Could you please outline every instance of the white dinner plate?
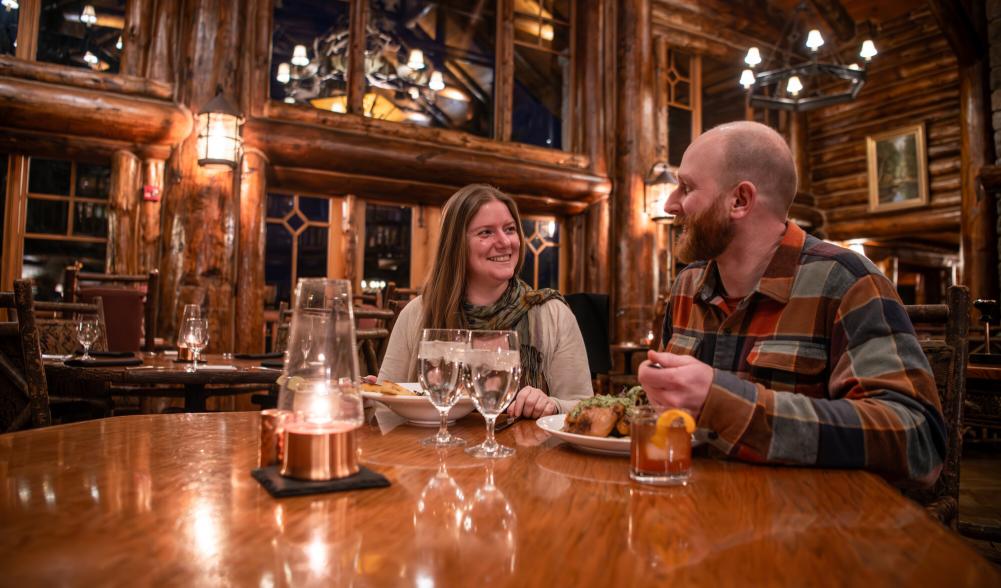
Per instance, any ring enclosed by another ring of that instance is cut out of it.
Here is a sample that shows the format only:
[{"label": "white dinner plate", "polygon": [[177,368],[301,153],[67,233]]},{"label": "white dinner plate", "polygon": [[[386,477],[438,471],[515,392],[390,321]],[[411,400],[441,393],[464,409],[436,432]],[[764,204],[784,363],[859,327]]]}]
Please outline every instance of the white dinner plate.
[{"label": "white dinner plate", "polygon": [[[567,442],[580,450],[603,455],[623,455],[628,456],[630,452],[630,437],[600,437],[571,433],[562,430],[566,417],[565,413],[540,418],[536,421],[537,425],[551,435]],[[697,433],[692,443],[693,448],[702,442]]]},{"label": "white dinner plate", "polygon": [[[404,418],[414,425],[430,427],[436,427],[440,424],[438,411],[425,396],[416,396],[385,395],[380,393],[363,391],[361,396],[382,403],[395,413]],[[449,411],[448,420],[450,424],[469,414],[474,408],[472,400],[467,397],[462,397]],[[420,385],[416,383],[402,383],[398,385],[413,391],[420,391]]]}]

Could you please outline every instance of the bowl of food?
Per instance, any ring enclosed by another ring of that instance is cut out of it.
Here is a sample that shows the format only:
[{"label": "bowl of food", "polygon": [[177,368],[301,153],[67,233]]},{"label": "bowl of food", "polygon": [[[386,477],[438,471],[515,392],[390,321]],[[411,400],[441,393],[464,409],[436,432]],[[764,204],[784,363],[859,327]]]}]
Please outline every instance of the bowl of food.
[{"label": "bowl of food", "polygon": [[[440,420],[438,410],[427,398],[422,395],[422,389],[418,383],[395,383],[387,380],[379,384],[362,384],[361,391],[364,398],[383,404],[393,412],[402,417],[412,424],[419,426],[436,427],[440,425]],[[448,420],[450,424],[472,412],[474,405],[470,398],[463,396],[449,411]]]}]

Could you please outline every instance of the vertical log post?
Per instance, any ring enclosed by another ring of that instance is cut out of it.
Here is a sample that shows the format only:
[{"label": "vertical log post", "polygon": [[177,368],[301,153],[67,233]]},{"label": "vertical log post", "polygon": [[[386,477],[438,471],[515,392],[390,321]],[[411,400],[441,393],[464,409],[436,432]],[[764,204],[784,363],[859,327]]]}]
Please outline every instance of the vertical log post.
[{"label": "vertical log post", "polygon": [[644,210],[644,180],[649,166],[653,164],[654,102],[653,70],[650,13],[650,0],[624,0],[619,4],[618,37],[618,87],[615,184],[612,205],[614,256],[613,261],[613,304],[615,320],[614,340],[622,342],[639,336],[637,323],[650,318],[655,297],[653,280],[649,269],[652,263],[652,240]]},{"label": "vertical log post", "polygon": [[[160,224],[161,203],[159,199],[155,200],[148,200],[144,198],[141,207],[140,249],[139,258],[140,272],[146,272],[159,268]],[[148,159],[143,162],[142,181],[143,187],[148,186],[156,190],[157,198],[163,195],[164,189],[164,160]]]},{"label": "vertical log post", "polygon": [[106,261],[106,269],[108,273],[119,274],[137,274],[140,268],[140,181],[141,177],[140,160],[135,154],[124,150],[119,150],[112,155],[111,168],[111,180],[108,225],[108,243]]},{"label": "vertical log post", "polygon": [[264,303],[265,210],[266,188],[266,170],[267,160],[263,153],[255,149],[248,149],[244,154],[240,187],[240,213],[236,297],[236,351],[244,353],[261,353],[264,349],[264,339],[262,330]]}]

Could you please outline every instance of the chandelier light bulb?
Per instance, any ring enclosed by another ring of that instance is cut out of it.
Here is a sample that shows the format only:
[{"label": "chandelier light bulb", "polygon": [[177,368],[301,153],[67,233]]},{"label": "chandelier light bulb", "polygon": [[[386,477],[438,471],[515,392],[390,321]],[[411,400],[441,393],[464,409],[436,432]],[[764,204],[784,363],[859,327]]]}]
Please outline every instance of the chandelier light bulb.
[{"label": "chandelier light bulb", "polygon": [[872,40],[866,39],[862,44],[861,49],[859,55],[868,62],[873,57],[877,55],[877,50]]},{"label": "chandelier light bulb", "polygon": [[411,99],[416,100],[420,97],[420,93],[418,89],[415,87],[411,87],[409,90],[409,94],[411,98]]},{"label": "chandelier light bulb", "polygon": [[431,90],[438,91],[443,90],[445,86],[442,73],[440,71],[436,71],[431,74],[429,82],[429,87]]},{"label": "chandelier light bulb", "polygon": [[820,47],[824,45],[824,40],[819,30],[815,29],[809,30],[805,45],[813,52],[817,52]]},{"label": "chandelier light bulb", "polygon": [[80,21],[84,23],[88,27],[96,23],[97,19],[95,10],[93,6],[87,3],[82,10],[80,17]]},{"label": "chandelier light bulb", "polygon": [[740,77],[739,83],[746,89],[750,89],[754,85],[755,81],[755,77],[751,69],[744,69]]},{"label": "chandelier light bulb", "polygon": [[287,84],[290,80],[290,67],[289,63],[280,63],[277,68],[276,79],[279,83],[283,84]]},{"label": "chandelier light bulb", "polygon": [[85,54],[83,58],[85,62],[93,66],[97,65],[99,61],[97,57],[92,52],[88,50]]},{"label": "chandelier light bulb", "polygon": [[284,102],[288,104],[294,104],[295,102],[295,98],[291,96],[288,96],[284,98]]},{"label": "chandelier light bulb", "polygon": [[804,88],[799,77],[794,75],[788,79],[786,89],[789,94],[796,96]]},{"label": "chandelier light bulb", "polygon": [[292,65],[303,67],[309,64],[309,60],[306,47],[300,44],[294,47],[292,58],[290,60]]},{"label": "chandelier light bulb", "polygon": [[762,59],[758,48],[756,47],[751,47],[748,51],[744,59],[745,63],[752,68],[756,66],[761,63]]},{"label": "chandelier light bulb", "polygon": [[19,4],[17,0],[3,0],[0,3],[3,7],[7,9],[7,11],[15,10],[19,8]]},{"label": "chandelier light bulb", "polygon": [[408,57],[407,66],[412,70],[422,70],[425,66],[424,58],[422,50],[418,49],[411,49]]},{"label": "chandelier light bulb", "polygon": [[861,67],[857,63],[853,63],[848,66],[851,70],[857,71],[861,71]]}]

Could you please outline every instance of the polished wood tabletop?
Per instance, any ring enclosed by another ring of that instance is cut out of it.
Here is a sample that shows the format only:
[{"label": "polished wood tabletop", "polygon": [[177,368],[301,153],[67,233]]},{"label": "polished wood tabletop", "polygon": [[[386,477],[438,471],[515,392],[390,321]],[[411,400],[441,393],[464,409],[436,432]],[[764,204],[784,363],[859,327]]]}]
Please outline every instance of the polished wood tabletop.
[{"label": "polished wood tabletop", "polygon": [[[152,584],[268,586],[295,585],[354,586],[511,586],[886,585],[1001,586],[1001,575],[954,534],[878,478],[865,472],[765,467],[697,457],[688,487],[662,488],[639,485],[627,479],[628,458],[583,454],[548,436],[531,421],[521,421],[497,435],[500,442],[517,448],[515,457],[493,461],[470,458],[460,448],[437,452],[417,444],[434,431],[402,425],[383,435],[373,424],[362,427],[361,461],[391,480],[388,488],[273,500],[249,475],[257,460],[259,416],[253,412],[119,417],[0,436],[0,579],[8,585],[115,585]],[[473,444],[484,439],[482,419],[471,414],[452,429]]]},{"label": "polished wood tabletop", "polygon": [[197,412],[206,410],[206,398],[212,394],[205,389],[206,385],[229,385],[260,384],[264,387],[275,382],[281,374],[282,370],[261,367],[261,360],[238,359],[217,354],[207,354],[199,361],[199,365],[220,366],[232,366],[237,369],[201,369],[190,371],[191,362],[178,362],[162,353],[137,355],[144,361],[141,366],[74,367],[57,360],[48,360],[44,362],[47,376],[51,378],[70,378],[85,381],[124,385],[152,386],[157,385],[185,385],[185,409],[190,412]]}]

